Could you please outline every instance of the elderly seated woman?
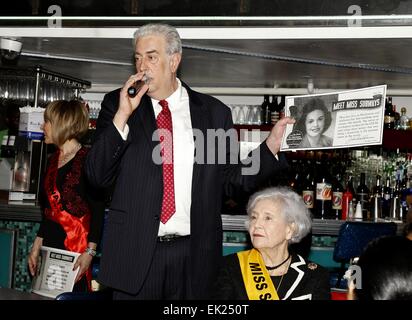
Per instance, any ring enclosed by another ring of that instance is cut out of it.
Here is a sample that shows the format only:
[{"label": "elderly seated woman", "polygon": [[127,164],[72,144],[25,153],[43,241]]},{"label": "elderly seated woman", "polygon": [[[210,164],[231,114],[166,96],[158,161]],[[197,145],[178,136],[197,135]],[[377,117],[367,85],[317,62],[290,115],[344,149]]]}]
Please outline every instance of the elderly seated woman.
[{"label": "elderly seated woman", "polygon": [[219,299],[260,300],[302,300],[306,299],[319,300],[330,300],[329,276],[327,270],[317,264],[305,261],[301,256],[289,251],[289,245],[300,241],[311,230],[311,219],[310,214],[301,197],[296,193],[288,188],[282,187],[274,187],[258,192],[251,196],[247,206],[248,218],[248,229],[253,246],[253,249],[241,252],[223,257],[223,262],[219,272],[218,279],[215,285],[215,293],[214,298]]}]

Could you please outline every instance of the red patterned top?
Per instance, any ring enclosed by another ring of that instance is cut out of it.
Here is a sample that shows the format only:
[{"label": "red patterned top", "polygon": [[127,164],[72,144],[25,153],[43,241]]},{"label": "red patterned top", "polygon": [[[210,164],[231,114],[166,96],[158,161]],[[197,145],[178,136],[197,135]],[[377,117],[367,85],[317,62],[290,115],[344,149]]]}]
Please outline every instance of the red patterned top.
[{"label": "red patterned top", "polygon": [[103,223],[104,211],[104,203],[96,190],[89,185],[83,170],[83,165],[87,154],[88,148],[82,147],[76,154],[74,158],[67,163],[62,167],[58,169],[58,163],[59,151],[55,152],[50,158],[44,180],[44,197],[43,201],[44,209],[44,218],[37,236],[43,237],[43,244],[52,247],[78,252],[83,252],[88,242],[99,242]]}]

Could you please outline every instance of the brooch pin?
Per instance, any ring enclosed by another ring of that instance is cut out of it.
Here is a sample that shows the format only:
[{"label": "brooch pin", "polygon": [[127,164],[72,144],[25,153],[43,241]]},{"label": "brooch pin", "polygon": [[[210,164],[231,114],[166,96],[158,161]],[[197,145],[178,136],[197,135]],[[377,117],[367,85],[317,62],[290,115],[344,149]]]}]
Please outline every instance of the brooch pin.
[{"label": "brooch pin", "polygon": [[308,263],[308,268],[312,270],[314,270],[319,266],[315,263],[311,262],[312,263]]}]

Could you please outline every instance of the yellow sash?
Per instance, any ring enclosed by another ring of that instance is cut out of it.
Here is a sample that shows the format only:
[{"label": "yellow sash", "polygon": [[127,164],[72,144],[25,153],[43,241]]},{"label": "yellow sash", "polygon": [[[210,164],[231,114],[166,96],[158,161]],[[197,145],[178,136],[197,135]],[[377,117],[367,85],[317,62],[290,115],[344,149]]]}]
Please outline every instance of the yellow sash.
[{"label": "yellow sash", "polygon": [[246,289],[249,300],[279,300],[278,295],[260,254],[256,249],[250,249],[252,250],[239,252],[237,254],[239,261],[241,269],[243,279]]}]

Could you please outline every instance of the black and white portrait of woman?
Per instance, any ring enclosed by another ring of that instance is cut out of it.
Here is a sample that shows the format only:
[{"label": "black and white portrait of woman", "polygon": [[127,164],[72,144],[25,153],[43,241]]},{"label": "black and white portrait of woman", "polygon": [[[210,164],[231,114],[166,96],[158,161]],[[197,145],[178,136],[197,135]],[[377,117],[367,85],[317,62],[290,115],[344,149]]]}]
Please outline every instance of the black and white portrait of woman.
[{"label": "black and white portrait of woman", "polygon": [[333,138],[324,133],[331,127],[332,121],[332,115],[326,106],[324,100],[318,97],[312,97],[302,102],[303,106],[301,107],[295,105],[290,107],[291,116],[294,116],[297,120],[292,132],[293,140],[293,147],[302,148],[316,148],[333,147]]}]

